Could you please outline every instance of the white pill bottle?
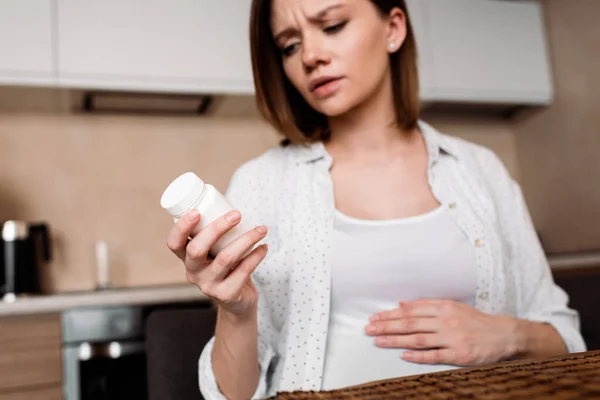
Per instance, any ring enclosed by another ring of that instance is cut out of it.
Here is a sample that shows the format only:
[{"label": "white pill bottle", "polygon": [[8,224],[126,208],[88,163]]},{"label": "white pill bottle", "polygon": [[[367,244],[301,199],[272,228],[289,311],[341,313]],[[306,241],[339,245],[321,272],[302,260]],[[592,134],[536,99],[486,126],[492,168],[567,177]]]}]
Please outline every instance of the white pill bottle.
[{"label": "white pill bottle", "polygon": [[[205,184],[197,175],[191,172],[187,172],[175,179],[167,188],[164,192],[161,198],[161,207],[165,209],[173,218],[176,222],[187,213],[195,208],[200,212],[200,221],[192,233],[192,237],[214,221],[234,209],[220,192],[213,186],[209,184]],[[233,241],[250,230],[242,221],[220,238],[213,246],[210,252],[213,257],[217,255],[221,250]]]}]

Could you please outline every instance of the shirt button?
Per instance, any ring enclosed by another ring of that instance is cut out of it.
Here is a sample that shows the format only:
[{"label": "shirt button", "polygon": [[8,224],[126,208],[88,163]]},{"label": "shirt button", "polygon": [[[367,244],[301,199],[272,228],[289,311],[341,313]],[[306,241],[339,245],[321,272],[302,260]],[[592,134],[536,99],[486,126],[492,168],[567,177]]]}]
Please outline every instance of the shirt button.
[{"label": "shirt button", "polygon": [[480,296],[478,296],[480,300],[487,300],[488,296],[488,292],[483,292],[478,295]]},{"label": "shirt button", "polygon": [[478,247],[479,247],[483,246],[483,242],[484,243],[482,239],[477,239],[475,242],[475,246]]},{"label": "shirt button", "polygon": [[450,209],[455,209],[457,206],[457,204],[455,203],[450,203],[449,206]]}]

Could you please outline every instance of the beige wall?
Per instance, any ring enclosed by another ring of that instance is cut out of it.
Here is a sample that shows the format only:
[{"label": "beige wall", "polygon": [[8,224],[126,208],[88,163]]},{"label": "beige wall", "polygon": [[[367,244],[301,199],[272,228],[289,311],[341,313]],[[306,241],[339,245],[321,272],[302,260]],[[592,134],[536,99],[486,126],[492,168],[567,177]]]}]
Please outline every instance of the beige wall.
[{"label": "beige wall", "polygon": [[[45,275],[46,288],[51,291],[89,290],[95,286],[94,242],[101,240],[108,242],[112,281],[118,286],[129,286],[181,282],[185,281],[183,269],[165,247],[165,236],[172,222],[159,205],[160,196],[167,183],[182,172],[191,170],[222,190],[226,188],[230,176],[238,165],[276,144],[278,140],[275,134],[252,113],[243,112],[244,117],[226,117],[227,110],[210,117],[184,117],[83,115],[64,111],[70,100],[64,93],[19,89],[0,89],[0,142],[0,220],[15,219],[49,221],[55,237],[56,259]],[[445,117],[427,119],[435,126],[445,131],[485,145],[497,151],[515,176],[518,170],[514,136],[508,124],[499,120]],[[227,109],[248,109],[247,102],[242,101]]]},{"label": "beige wall", "polygon": [[514,125],[520,165],[520,174],[527,200],[544,246],[548,252],[568,252],[600,249],[600,25],[597,20],[600,13],[600,0],[544,0],[554,75],[556,95],[554,104],[548,108],[528,116]]}]

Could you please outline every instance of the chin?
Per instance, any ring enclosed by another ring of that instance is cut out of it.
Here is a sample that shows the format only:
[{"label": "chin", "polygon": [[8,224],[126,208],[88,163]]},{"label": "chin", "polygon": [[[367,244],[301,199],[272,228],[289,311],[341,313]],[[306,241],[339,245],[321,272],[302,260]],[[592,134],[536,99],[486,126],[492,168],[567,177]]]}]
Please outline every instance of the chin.
[{"label": "chin", "polygon": [[337,95],[323,100],[319,100],[312,104],[314,109],[328,117],[337,117],[345,114],[354,108],[355,108],[358,102],[353,99],[349,99],[346,97]]}]

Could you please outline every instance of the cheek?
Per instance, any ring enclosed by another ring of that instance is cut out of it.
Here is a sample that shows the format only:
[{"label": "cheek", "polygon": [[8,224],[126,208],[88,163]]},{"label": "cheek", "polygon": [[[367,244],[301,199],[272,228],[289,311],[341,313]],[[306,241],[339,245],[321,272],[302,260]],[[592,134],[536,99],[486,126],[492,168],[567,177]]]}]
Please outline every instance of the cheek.
[{"label": "cheek", "polygon": [[370,35],[358,34],[351,37],[347,46],[344,46],[342,55],[348,73],[351,77],[354,83],[358,84],[357,89],[361,91],[366,90],[370,90],[371,86],[379,82],[385,72],[389,62],[389,58],[387,53],[379,35]]}]

